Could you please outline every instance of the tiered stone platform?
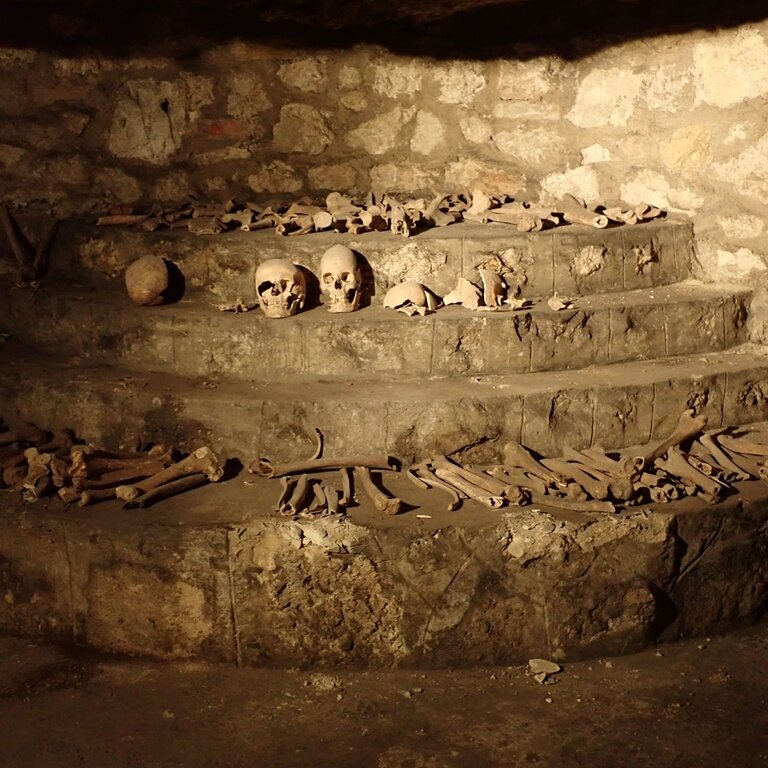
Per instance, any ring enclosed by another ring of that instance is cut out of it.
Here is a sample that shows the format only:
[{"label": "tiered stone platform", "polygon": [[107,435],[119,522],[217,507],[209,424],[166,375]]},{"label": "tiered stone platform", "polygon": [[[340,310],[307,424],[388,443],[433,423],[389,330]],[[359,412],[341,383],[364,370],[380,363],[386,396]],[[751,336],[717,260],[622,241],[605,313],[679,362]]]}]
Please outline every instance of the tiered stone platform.
[{"label": "tiered stone platform", "polygon": [[[234,233],[209,238],[65,224],[57,240],[50,274],[38,292],[1,287],[7,302],[0,329],[11,337],[1,350],[0,415],[11,423],[26,419],[51,428],[73,427],[85,439],[110,447],[160,439],[188,448],[204,443],[246,464],[258,455],[288,461],[311,453],[315,426],[326,435],[326,455],[386,451],[407,462],[450,451],[477,462],[498,460],[503,443],[513,439],[553,457],[565,446],[616,448],[644,443],[669,433],[685,407],[708,414],[711,427],[768,419],[768,357],[745,339],[749,291],[691,281],[692,233],[690,224],[669,220],[600,232],[575,226],[522,236],[507,226],[457,225],[404,240],[389,233],[280,238],[272,232]],[[661,637],[709,631],[757,616],[766,601],[766,495],[758,484],[746,484],[723,504],[708,508],[693,500],[602,517],[527,508],[494,513],[467,503],[461,512],[446,513],[442,495],[422,492],[398,477],[384,482],[409,505],[405,514],[384,521],[362,502],[348,518],[292,522],[274,515],[275,483],[241,475],[137,513],[123,511],[114,503],[67,511],[56,499],[25,506],[5,494],[0,529],[0,628],[31,633],[50,633],[101,647],[158,655],[186,655],[284,665],[506,663],[537,655],[572,657],[634,650]],[[253,274],[260,260],[284,255],[316,272],[322,251],[335,242],[345,242],[364,258],[370,303],[352,315],[331,315],[315,301],[298,317],[271,322],[256,312],[235,315],[218,311],[211,304],[254,299]],[[477,264],[497,260],[531,308],[478,313],[451,306],[426,317],[409,317],[381,308],[382,293],[404,278],[417,279],[444,295],[461,275],[474,279]],[[184,274],[187,289],[180,302],[157,308],[134,307],[123,293],[124,266],[149,251],[174,260]],[[576,299],[574,308],[556,313],[545,302],[554,292]]]}]

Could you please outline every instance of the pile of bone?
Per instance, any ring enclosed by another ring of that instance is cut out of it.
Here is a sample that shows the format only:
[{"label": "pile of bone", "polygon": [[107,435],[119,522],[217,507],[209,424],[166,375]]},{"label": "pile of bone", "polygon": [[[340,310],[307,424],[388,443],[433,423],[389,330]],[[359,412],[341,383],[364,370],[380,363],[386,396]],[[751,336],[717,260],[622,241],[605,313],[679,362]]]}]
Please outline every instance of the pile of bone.
[{"label": "pile of bone", "polygon": [[685,410],[670,437],[649,446],[637,456],[620,452],[608,453],[597,446],[581,450],[567,449],[562,458],[550,459],[540,457],[520,444],[508,443],[504,450],[504,463],[485,469],[462,465],[443,456],[412,466],[406,474],[417,487],[438,489],[450,495],[449,510],[456,510],[464,499],[472,499],[494,510],[507,505],[523,506],[532,503],[583,512],[615,512],[617,508],[647,503],[664,503],[688,496],[701,497],[706,503],[716,503],[733,490],[732,482],[751,479],[768,480],[768,425],[705,431],[707,418]]},{"label": "pile of bone", "polygon": [[213,235],[234,229],[249,231],[273,228],[278,234],[291,236],[323,231],[344,232],[355,235],[370,231],[390,231],[406,237],[428,228],[446,226],[463,220],[475,222],[512,224],[521,232],[537,231],[567,224],[583,224],[601,229],[610,225],[635,224],[662,216],[662,210],[649,204],[629,205],[588,205],[584,200],[568,195],[549,205],[538,205],[516,200],[508,194],[490,196],[478,189],[471,193],[439,194],[430,199],[411,198],[401,202],[391,195],[370,193],[360,202],[338,192],[329,193],[322,205],[315,205],[309,197],[290,203],[275,203],[263,206],[251,202],[241,203],[232,199],[218,206],[191,200],[179,208],[169,209],[156,205],[144,213],[135,213],[132,208],[107,212],[96,220],[97,225],[134,225],[148,232],[163,229],[184,229],[198,235]]},{"label": "pile of bone", "polygon": [[[346,513],[346,509],[355,503],[355,487],[360,486],[378,511],[391,515],[399,514],[403,502],[375,483],[371,471],[397,471],[400,463],[392,457],[385,455],[360,455],[322,458],[323,438],[321,431],[315,429],[318,442],[316,451],[308,460],[277,464],[265,458],[256,459],[248,466],[248,471],[261,477],[281,480],[282,489],[276,505],[276,512],[291,518],[312,518]],[[328,473],[335,473],[340,487],[326,478]],[[322,478],[312,476],[322,474]]]},{"label": "pile of bone", "polygon": [[71,431],[61,431],[53,435],[33,425],[26,425],[18,430],[0,432],[0,488],[20,492],[26,501],[33,502],[40,498],[57,495],[67,504],[77,503],[81,507],[109,499],[122,499],[126,508],[140,508],[206,483],[219,481],[223,475],[222,464],[209,447],[201,447],[182,459],[176,461],[173,451],[162,446],[155,446],[145,452],[115,453],[97,449],[90,445],[78,443]]}]

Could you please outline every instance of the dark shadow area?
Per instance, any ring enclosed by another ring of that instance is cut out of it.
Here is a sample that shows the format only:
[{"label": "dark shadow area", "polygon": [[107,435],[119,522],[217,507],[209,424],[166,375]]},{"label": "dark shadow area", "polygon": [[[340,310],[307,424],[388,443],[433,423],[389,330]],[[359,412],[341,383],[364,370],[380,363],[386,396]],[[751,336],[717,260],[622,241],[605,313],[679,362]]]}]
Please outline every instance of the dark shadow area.
[{"label": "dark shadow area", "polygon": [[229,458],[225,460],[223,468],[224,472],[220,482],[226,482],[239,476],[244,471],[244,466],[239,458]]},{"label": "dark shadow area", "polygon": [[182,299],[185,293],[186,287],[185,277],[179,267],[173,262],[167,259],[163,259],[168,270],[168,286],[162,295],[164,304],[171,304],[176,303]]},{"label": "dark shadow area", "polygon": [[289,48],[345,50],[360,44],[379,44],[400,55],[487,60],[498,57],[526,59],[551,53],[567,59],[577,59],[611,45],[661,34],[727,28],[768,18],[768,8],[764,0],[724,3],[719,0],[655,0],[612,2],[605,0],[553,0],[545,6],[531,0],[483,3],[470,10],[455,10],[467,4],[430,2],[309,3],[303,0],[268,3],[263,0],[229,0],[185,2],[178,0],[119,0],[110,3],[105,0],[7,0],[0,11],[0,46],[31,48],[66,55],[97,53],[115,58],[142,55],[167,55],[190,64],[209,47],[237,39]]},{"label": "dark shadow area", "polygon": [[306,294],[303,310],[303,312],[321,306],[321,291],[318,277],[308,268],[302,265],[297,265],[301,271],[305,279],[306,287]]},{"label": "dark shadow area", "polygon": [[358,250],[353,250],[355,255],[361,278],[361,292],[359,306],[361,308],[370,306],[372,297],[376,294],[374,273],[371,265],[367,258]]}]

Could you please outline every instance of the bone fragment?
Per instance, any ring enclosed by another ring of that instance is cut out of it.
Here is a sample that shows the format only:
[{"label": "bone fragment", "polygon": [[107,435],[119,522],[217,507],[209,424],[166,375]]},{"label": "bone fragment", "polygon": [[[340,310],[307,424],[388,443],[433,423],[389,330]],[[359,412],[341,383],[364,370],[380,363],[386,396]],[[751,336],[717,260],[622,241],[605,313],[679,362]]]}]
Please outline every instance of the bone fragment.
[{"label": "bone fragment", "polygon": [[707,424],[707,417],[702,415],[695,416],[693,410],[686,410],[681,415],[675,429],[669,437],[657,443],[647,450],[645,454],[634,459],[635,468],[642,470],[654,463],[656,459],[663,457],[671,447],[677,446],[692,438],[696,437],[703,431]]},{"label": "bone fragment", "polygon": [[563,214],[564,219],[568,222],[574,224],[585,224],[600,229],[606,228],[609,223],[609,219],[606,215],[596,213],[581,205],[578,200],[571,195],[565,195],[560,201],[557,206],[559,212]]},{"label": "bone fragment", "polygon": [[200,447],[184,459],[163,469],[146,479],[132,485],[117,486],[117,496],[125,501],[130,501],[147,492],[159,486],[189,474],[204,473],[212,483],[219,481],[223,475],[223,469],[218,459],[209,447]]},{"label": "bone fragment", "polygon": [[729,459],[734,464],[744,473],[748,474],[751,478],[760,478],[760,470],[761,462],[756,459],[756,457],[729,451],[724,445],[720,442],[722,435],[713,435],[717,444],[726,454]]},{"label": "bone fragment", "polygon": [[723,434],[718,436],[718,440],[721,446],[732,454],[737,453],[752,456],[768,457],[768,445],[745,438],[737,438]]},{"label": "bone fragment", "polygon": [[322,455],[323,449],[324,437],[320,429],[315,427],[314,430],[317,443],[315,450],[309,458],[310,461],[314,461],[320,459]]},{"label": "bone fragment", "polygon": [[630,478],[635,475],[637,471],[631,458],[627,456],[620,455],[618,459],[612,459],[607,455],[603,449],[598,446],[592,446],[578,451],[568,448],[565,451],[565,458],[581,462],[601,471],[617,476]]},{"label": "bone fragment", "polygon": [[659,217],[662,213],[661,209],[655,206],[645,203],[640,203],[635,208],[635,214],[639,220],[644,221]]},{"label": "bone fragment", "polygon": [[128,226],[141,223],[149,218],[148,214],[108,214],[97,218],[96,223],[97,226]]},{"label": "bone fragment", "polygon": [[434,473],[437,477],[463,493],[468,497],[477,501],[484,505],[493,509],[497,509],[503,506],[506,501],[500,496],[490,495],[483,489],[470,482],[456,472],[446,469],[437,468]]},{"label": "bone fragment", "polygon": [[397,515],[401,510],[402,503],[401,500],[384,492],[375,485],[371,477],[370,470],[368,467],[355,467],[355,475],[359,480],[364,490],[378,511],[383,512],[389,515]]},{"label": "bone fragment", "polygon": [[346,468],[365,467],[369,469],[390,470],[397,470],[398,466],[397,460],[390,456],[378,454],[374,455],[362,455],[333,458],[325,458],[274,465],[267,459],[263,458],[253,461],[249,466],[249,471],[260,476],[271,478],[280,477],[284,475]]},{"label": "bone fragment", "polygon": [[542,464],[553,472],[560,475],[567,477],[578,483],[592,498],[599,500],[604,500],[608,498],[609,491],[607,482],[599,480],[587,473],[584,466],[563,460],[559,459],[542,459]]},{"label": "bone fragment", "polygon": [[426,488],[437,488],[442,490],[449,494],[451,498],[447,511],[454,511],[460,507],[463,498],[467,498],[465,494],[437,477],[429,466],[425,462],[419,465],[415,465],[408,470],[407,475],[417,487]]},{"label": "bone fragment", "polygon": [[578,483],[574,481],[571,481],[566,484],[564,491],[566,497],[576,501],[585,501],[588,499],[588,495],[585,489]]},{"label": "bone fragment", "polygon": [[327,510],[330,515],[336,515],[339,511],[339,495],[337,490],[328,484],[323,484],[322,487],[327,503]]},{"label": "bone fragment", "polygon": [[276,505],[276,509],[279,513],[283,506],[291,496],[295,483],[290,476],[284,476],[281,480],[281,492]]},{"label": "bone fragment", "polygon": [[97,502],[117,498],[116,492],[117,488],[107,488],[105,489],[101,489],[85,490],[81,492],[78,506],[82,507],[90,505]]},{"label": "bone fragment", "polygon": [[481,268],[479,270],[483,286],[483,301],[486,307],[493,308],[498,308],[504,305],[505,290],[504,283],[500,275],[495,271]]},{"label": "bone fragment", "polygon": [[455,473],[475,486],[494,496],[502,496],[507,486],[502,482],[497,479],[483,473],[474,471],[453,462],[444,456],[439,456],[430,461],[435,470],[442,469],[450,471]]},{"label": "bone fragment", "polygon": [[468,309],[474,310],[479,307],[481,294],[480,289],[468,280],[462,277],[459,277],[456,288],[443,298],[444,305],[455,304],[460,304]]},{"label": "bone fragment", "polygon": [[507,467],[496,466],[491,468],[489,471],[492,476],[511,486],[515,486],[524,488],[542,495],[546,494],[547,490],[547,485],[545,481],[538,477],[527,474],[520,470]]},{"label": "bone fragment", "polygon": [[353,496],[351,474],[351,467],[343,467],[338,469],[342,487],[339,504],[345,508],[350,506],[353,501]]},{"label": "bone fragment", "polygon": [[575,302],[571,299],[559,296],[556,292],[547,301],[547,305],[555,312],[573,308]]},{"label": "bone fragment", "polygon": [[532,500],[535,504],[539,504],[559,509],[571,510],[581,512],[589,512],[612,513],[616,511],[614,504],[608,501],[597,501],[599,500],[582,501],[574,499],[566,499],[549,496],[541,496],[533,493]]},{"label": "bone fragment", "polygon": [[304,508],[309,490],[309,479],[306,474],[302,474],[298,479],[287,502],[282,505],[279,510],[281,514],[288,516],[295,516]]},{"label": "bone fragment", "polygon": [[702,489],[702,498],[711,503],[716,503],[722,494],[722,485],[693,467],[686,459],[684,455],[677,447],[673,446],[666,453],[666,459],[657,458],[655,464],[665,471],[680,478],[684,482]]},{"label": "bone fragment", "polygon": [[144,508],[155,502],[208,483],[208,478],[206,474],[200,473],[195,473],[161,485],[134,499],[126,502],[123,506],[124,509]]},{"label": "bone fragment", "polygon": [[721,469],[724,475],[726,480],[732,481],[737,480],[747,480],[750,475],[734,463],[709,434],[704,433],[699,436],[698,441],[705,450],[709,452],[714,460]]},{"label": "bone fragment", "polygon": [[63,487],[58,490],[58,495],[62,500],[67,505],[79,502],[81,494],[73,489],[68,487]]},{"label": "bone fragment", "polygon": [[639,219],[636,211],[632,209],[625,209],[618,206],[611,207],[602,208],[602,214],[606,216],[612,221],[623,224],[634,225],[638,223]]},{"label": "bone fragment", "polygon": [[504,445],[504,465],[521,469],[540,478],[546,482],[554,485],[565,486],[566,482],[565,478],[557,473],[552,471],[536,460],[530,452],[522,445],[517,443],[510,442]]},{"label": "bone fragment", "polygon": [[198,217],[190,219],[188,223],[188,231],[193,234],[202,236],[207,235],[218,235],[224,230],[224,226],[217,216],[210,216],[206,217]]},{"label": "bone fragment", "polygon": [[482,190],[473,190],[471,197],[472,202],[466,213],[473,215],[478,215],[482,214],[490,209],[495,202]]}]

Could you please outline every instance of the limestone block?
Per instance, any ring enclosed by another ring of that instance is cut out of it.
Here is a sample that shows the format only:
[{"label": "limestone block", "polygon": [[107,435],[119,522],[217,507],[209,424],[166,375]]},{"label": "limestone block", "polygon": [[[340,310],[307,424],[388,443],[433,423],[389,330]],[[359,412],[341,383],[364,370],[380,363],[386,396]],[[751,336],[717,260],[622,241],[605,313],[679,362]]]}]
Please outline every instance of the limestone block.
[{"label": "limestone block", "polygon": [[756,29],[747,27],[719,31],[709,34],[707,38],[695,46],[693,51],[696,94],[696,104],[707,104],[717,107],[728,108],[747,100],[768,94],[768,84],[764,74],[768,66],[768,45],[763,37]]},{"label": "limestone block", "polygon": [[344,93],[339,96],[339,104],[346,109],[355,112],[360,112],[366,110],[368,107],[368,102],[365,94],[361,91],[356,90]]},{"label": "limestone block", "polygon": [[357,173],[354,167],[347,163],[338,163],[313,167],[308,170],[308,177],[310,185],[313,189],[333,191],[349,191],[355,189]]},{"label": "limestone block", "polygon": [[462,61],[455,61],[450,63],[435,65],[433,72],[435,78],[440,85],[439,101],[450,104],[466,104],[473,100],[476,94],[485,88],[487,84],[484,67],[481,63]]},{"label": "limestone block", "polygon": [[488,194],[500,193],[513,194],[520,193],[525,190],[527,182],[526,176],[513,167],[505,168],[497,163],[490,163],[467,158],[462,158],[446,166],[445,172],[445,189],[481,189]]},{"label": "limestone block", "polygon": [[726,388],[726,376],[721,374],[710,376],[695,375],[689,379],[679,378],[654,384],[654,394],[655,402],[651,440],[660,440],[670,435],[674,429],[682,412],[691,409],[708,417],[708,428],[715,428],[722,425],[742,423],[746,417],[742,416],[733,421],[724,421],[723,412]]},{"label": "limestone block", "polygon": [[599,144],[593,144],[587,147],[586,147],[581,150],[582,160],[582,164],[585,165],[604,162],[608,162],[612,160],[612,155],[609,149]]},{"label": "limestone block", "polygon": [[660,358],[666,356],[666,331],[664,310],[662,306],[643,305],[639,306],[610,307],[610,321],[611,333],[609,354],[610,362]]},{"label": "limestone block", "polygon": [[358,67],[348,65],[344,65],[339,68],[337,75],[339,86],[344,89],[354,89],[359,87],[363,81],[362,75]]},{"label": "limestone block", "polygon": [[665,307],[668,349],[669,355],[679,355],[696,352],[720,350],[724,348],[724,321],[722,300],[714,299],[707,302],[693,303],[670,303]]},{"label": "limestone block", "polygon": [[653,388],[649,386],[645,387],[630,386],[610,388],[595,388],[594,393],[595,410],[594,420],[593,444],[601,446],[606,449],[646,444],[651,438],[653,410]]},{"label": "limestone block", "polygon": [[445,128],[442,121],[435,115],[424,110],[419,110],[416,116],[414,133],[410,143],[411,150],[420,154],[428,155],[445,146]]},{"label": "limestone block", "polygon": [[691,108],[693,99],[693,81],[691,68],[683,64],[672,64],[664,63],[650,69],[646,75],[644,82],[645,99],[649,109],[673,113],[680,112]]},{"label": "limestone block", "polygon": [[723,298],[723,310],[725,319],[724,328],[724,348],[729,348],[745,342],[748,335],[747,323],[752,304],[752,295],[737,295]]},{"label": "limestone block", "polygon": [[271,103],[266,91],[261,77],[253,74],[236,73],[230,76],[226,83],[227,92],[226,103],[227,113],[233,117],[244,120],[253,120],[271,107]]},{"label": "limestone block", "polygon": [[[704,200],[693,188],[679,187],[673,187],[668,178],[657,172],[645,169],[637,172],[634,176],[629,178],[621,184],[621,199],[632,206],[643,202],[652,204],[667,210],[672,209],[692,216],[704,204]],[[716,167],[713,163],[713,169],[716,173]]]},{"label": "limestone block", "polygon": [[602,69],[597,68],[590,71],[581,81],[574,105],[566,117],[574,124],[583,128],[601,127],[607,124],[614,127],[626,126],[632,117],[644,78],[631,70],[618,68]]},{"label": "limestone block", "polygon": [[285,192],[296,192],[302,189],[303,185],[302,180],[291,166],[280,160],[258,166],[256,171],[247,177],[246,182],[251,189],[256,192],[268,192],[272,193]]},{"label": "limestone block", "polygon": [[438,171],[429,171],[412,164],[405,164],[387,163],[371,167],[370,175],[372,188],[388,190],[408,194],[413,194],[425,190],[434,189],[437,185]]},{"label": "limestone block", "polygon": [[274,146],[276,150],[285,153],[303,153],[311,155],[319,155],[326,149],[333,140],[334,136],[324,116],[318,109],[306,104],[293,103],[284,105],[281,109],[280,120],[274,127]]},{"label": "limestone block", "polygon": [[411,107],[407,108],[395,107],[395,108],[363,123],[348,133],[346,139],[349,146],[363,150],[371,155],[380,155],[388,153],[397,145],[399,130],[412,120],[416,112],[415,108]]},{"label": "limestone block", "polygon": [[404,61],[390,59],[373,64],[373,90],[378,94],[392,98],[398,98],[412,95],[418,92],[421,88],[424,75],[427,70],[426,65],[416,60]]},{"label": "limestone block", "polygon": [[299,59],[283,64],[278,70],[278,76],[287,86],[309,93],[319,93],[325,85],[327,77],[327,57],[308,57]]},{"label": "limestone block", "polygon": [[542,57],[526,61],[515,61],[505,60],[500,63],[497,90],[500,99],[515,101],[528,101],[532,102],[541,101],[557,88],[564,75],[565,63],[561,60],[554,57]]},{"label": "limestone block", "polygon": [[474,114],[470,114],[461,118],[459,125],[463,136],[468,141],[478,144],[485,143],[489,141],[491,137],[491,127],[488,121]]},{"label": "limestone block", "polygon": [[703,125],[688,125],[676,130],[668,141],[661,143],[659,148],[661,157],[666,166],[674,171],[692,172],[702,170],[709,160],[712,135],[711,126]]},{"label": "limestone block", "polygon": [[762,256],[745,247],[739,248],[734,251],[721,247],[716,242],[703,238],[696,242],[696,251],[697,271],[704,278],[710,281],[720,280],[726,282],[745,284],[753,283],[768,271],[768,256]]},{"label": "limestone block", "polygon": [[765,224],[763,219],[757,216],[746,214],[740,214],[736,215],[725,215],[717,217],[717,223],[726,238],[733,240],[738,240],[751,239],[759,237],[763,234]]},{"label": "limestone block", "polygon": [[734,185],[741,195],[753,198],[760,203],[768,204],[768,134],[764,134],[755,144],[748,147],[738,155],[729,160],[712,164],[712,170],[716,178]]},{"label": "limestone block", "polygon": [[0,537],[0,627],[5,632],[17,635],[48,635],[70,641],[74,640],[72,619],[73,613],[69,586],[69,573],[65,536],[62,526],[51,521],[45,522],[10,511],[5,504],[0,515],[2,530]]},{"label": "limestone block", "polygon": [[592,436],[593,411],[595,394],[589,390],[563,390],[547,393],[535,393],[524,395],[524,418],[522,432],[522,443],[545,456],[554,457],[562,455],[563,446],[568,446],[578,449],[589,446]]},{"label": "limestone block", "polygon": [[379,310],[379,322],[367,321],[371,314],[367,310],[364,316],[354,312],[349,319],[340,316],[325,319],[326,309],[315,310],[303,325],[306,353],[306,370],[320,376],[341,375],[348,371],[357,371],[361,373],[410,376],[429,375],[432,356],[432,333],[426,329],[433,323],[432,317],[425,323],[418,321],[415,328],[413,319],[398,313],[396,317],[387,315],[387,322],[380,321],[384,310]]},{"label": "limestone block", "polygon": [[474,313],[468,309],[451,307],[441,310],[435,324],[432,374],[447,376],[464,375],[471,376],[528,372],[530,364],[530,314],[522,313],[512,316],[506,313],[502,316],[492,316],[488,313]]},{"label": "limestone block", "polygon": [[116,95],[111,124],[107,137],[107,147],[117,158],[136,159],[159,165],[169,159],[179,148],[189,124],[187,93],[182,83],[167,81],[143,80],[129,80],[121,86]]},{"label": "limestone block", "polygon": [[603,364],[608,360],[609,328],[608,312],[572,311],[565,310],[557,312],[540,311],[533,315],[531,331],[531,371],[561,370],[586,367],[595,364]]},{"label": "limestone block", "polygon": [[382,298],[387,289],[406,280],[414,280],[423,284],[441,296],[454,288],[457,274],[461,271],[461,239],[452,239],[433,244],[425,240],[418,242],[397,242],[377,247],[360,244],[357,249],[365,255],[372,267],[376,280],[376,289]]},{"label": "limestone block", "polygon": [[169,658],[197,656],[204,652],[220,660],[232,660],[234,648],[226,562],[226,543],[224,530],[156,526],[149,532],[144,528],[123,532],[120,537],[108,537],[96,524],[78,523],[68,524],[67,531],[72,569],[72,588],[76,615],[77,639],[96,647]]},{"label": "limestone block", "polygon": [[589,166],[578,166],[560,173],[553,173],[544,177],[541,182],[542,198],[554,201],[558,200],[567,194],[570,194],[588,201],[596,201],[600,199],[600,194],[598,177],[594,169]]},{"label": "limestone block", "polygon": [[494,132],[492,137],[494,145],[504,154],[528,164],[551,167],[561,161],[565,152],[565,145],[561,136],[556,132],[548,129],[525,126],[521,126],[514,129]]}]

